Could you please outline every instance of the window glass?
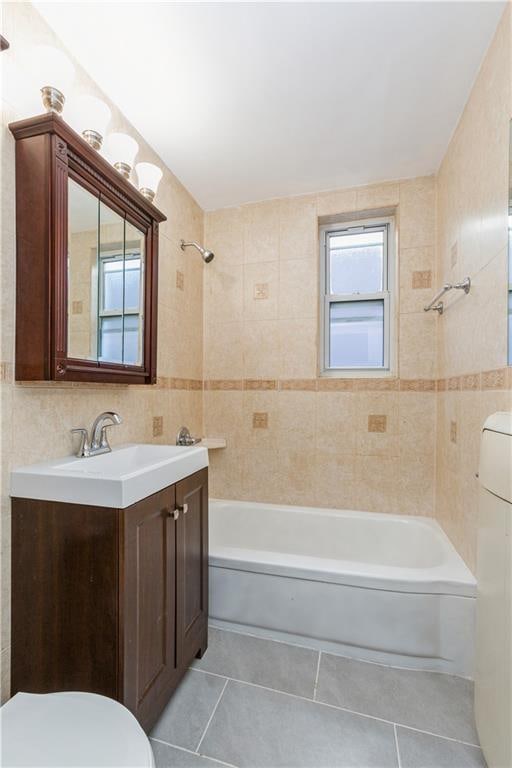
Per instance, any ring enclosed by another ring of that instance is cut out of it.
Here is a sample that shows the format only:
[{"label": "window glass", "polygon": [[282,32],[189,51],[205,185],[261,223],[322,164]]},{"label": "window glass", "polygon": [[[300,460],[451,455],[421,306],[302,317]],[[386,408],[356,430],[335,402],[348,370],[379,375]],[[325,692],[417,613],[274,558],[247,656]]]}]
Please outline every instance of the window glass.
[{"label": "window glass", "polygon": [[384,366],[384,300],[374,300],[368,301],[359,301],[334,302],[330,304],[329,311],[330,356],[329,365],[333,368],[378,368]]},{"label": "window glass", "polygon": [[140,289],[141,265],[140,258],[127,258],[125,264],[125,309],[134,310],[139,311]]},{"label": "window glass", "polygon": [[372,293],[383,291],[384,285],[384,231],[373,231],[369,230],[354,234],[346,233],[334,233],[328,237],[330,283],[329,290],[331,294]]},{"label": "window glass", "polygon": [[113,260],[102,259],[103,300],[102,311],[115,311],[123,313],[123,261],[121,258]]},{"label": "window glass", "polygon": [[99,359],[112,362],[119,363],[123,362],[123,316],[116,316],[110,317],[106,316],[101,318],[101,325]]},{"label": "window glass", "polygon": [[138,350],[139,346],[139,316],[135,314],[133,315],[126,315],[124,319],[124,362],[128,364],[135,364],[139,362],[138,358],[139,354]]}]

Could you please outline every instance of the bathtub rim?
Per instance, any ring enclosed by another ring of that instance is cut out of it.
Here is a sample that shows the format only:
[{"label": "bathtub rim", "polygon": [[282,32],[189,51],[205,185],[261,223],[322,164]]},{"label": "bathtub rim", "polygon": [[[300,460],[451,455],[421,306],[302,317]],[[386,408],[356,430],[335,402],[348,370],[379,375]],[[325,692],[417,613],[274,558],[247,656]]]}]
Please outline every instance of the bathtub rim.
[{"label": "bathtub rim", "polygon": [[430,529],[439,541],[448,560],[440,565],[423,568],[399,567],[361,561],[339,560],[262,550],[213,546],[210,541],[209,566],[258,573],[265,573],[284,577],[327,582],[368,589],[424,594],[448,595],[476,598],[477,581],[437,521],[430,517],[368,512],[364,511],[290,505],[210,498],[210,511],[214,513],[216,504],[237,505],[248,511],[256,511],[262,508],[273,510],[300,511],[322,515],[341,517],[375,519],[381,522],[383,514],[389,520],[403,525],[416,523]]}]

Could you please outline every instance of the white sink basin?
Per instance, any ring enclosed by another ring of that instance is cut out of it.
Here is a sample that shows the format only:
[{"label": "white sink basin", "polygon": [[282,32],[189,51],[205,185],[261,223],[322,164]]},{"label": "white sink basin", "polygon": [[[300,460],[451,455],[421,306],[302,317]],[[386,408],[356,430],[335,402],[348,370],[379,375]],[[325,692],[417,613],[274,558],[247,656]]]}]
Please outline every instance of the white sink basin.
[{"label": "white sink basin", "polygon": [[208,466],[208,450],[204,447],[196,446],[188,447],[168,445],[132,444],[115,448],[109,453],[87,458],[68,457],[14,469],[11,473],[11,496],[16,497],[118,508],[124,508]]}]

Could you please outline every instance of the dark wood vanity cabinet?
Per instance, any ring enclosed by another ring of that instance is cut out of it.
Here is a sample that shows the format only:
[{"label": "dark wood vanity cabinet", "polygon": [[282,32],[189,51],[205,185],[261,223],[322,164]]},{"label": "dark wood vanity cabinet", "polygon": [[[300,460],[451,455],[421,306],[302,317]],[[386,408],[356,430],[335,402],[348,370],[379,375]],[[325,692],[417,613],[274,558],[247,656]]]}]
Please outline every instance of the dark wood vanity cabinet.
[{"label": "dark wood vanity cabinet", "polygon": [[151,728],[194,657],[203,655],[207,644],[208,588],[208,508],[207,469],[202,470],[122,510],[16,498],[12,504],[13,563],[12,568],[12,694],[20,691],[41,693],[68,690],[90,691],[106,695],[125,703],[146,729]]},{"label": "dark wood vanity cabinet", "polygon": [[[13,123],[9,127],[16,141],[16,328],[15,373],[16,380],[41,380],[151,384],[156,382],[158,251],[158,225],[167,218],[57,114],[49,113]],[[122,278],[123,289],[115,294],[114,280]]]}]

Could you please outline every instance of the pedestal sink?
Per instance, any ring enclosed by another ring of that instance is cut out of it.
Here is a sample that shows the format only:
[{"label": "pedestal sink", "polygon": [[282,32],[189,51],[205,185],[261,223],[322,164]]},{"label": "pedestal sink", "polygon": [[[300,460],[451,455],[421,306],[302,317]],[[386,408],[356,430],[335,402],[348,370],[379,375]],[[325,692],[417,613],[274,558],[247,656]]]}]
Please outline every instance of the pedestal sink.
[{"label": "pedestal sink", "polygon": [[11,473],[11,493],[13,497],[45,500],[107,507],[124,508],[208,466],[208,449],[200,446],[187,447],[170,445],[130,444],[114,448],[110,453],[86,458],[69,457],[56,459],[38,464],[16,468]]}]

